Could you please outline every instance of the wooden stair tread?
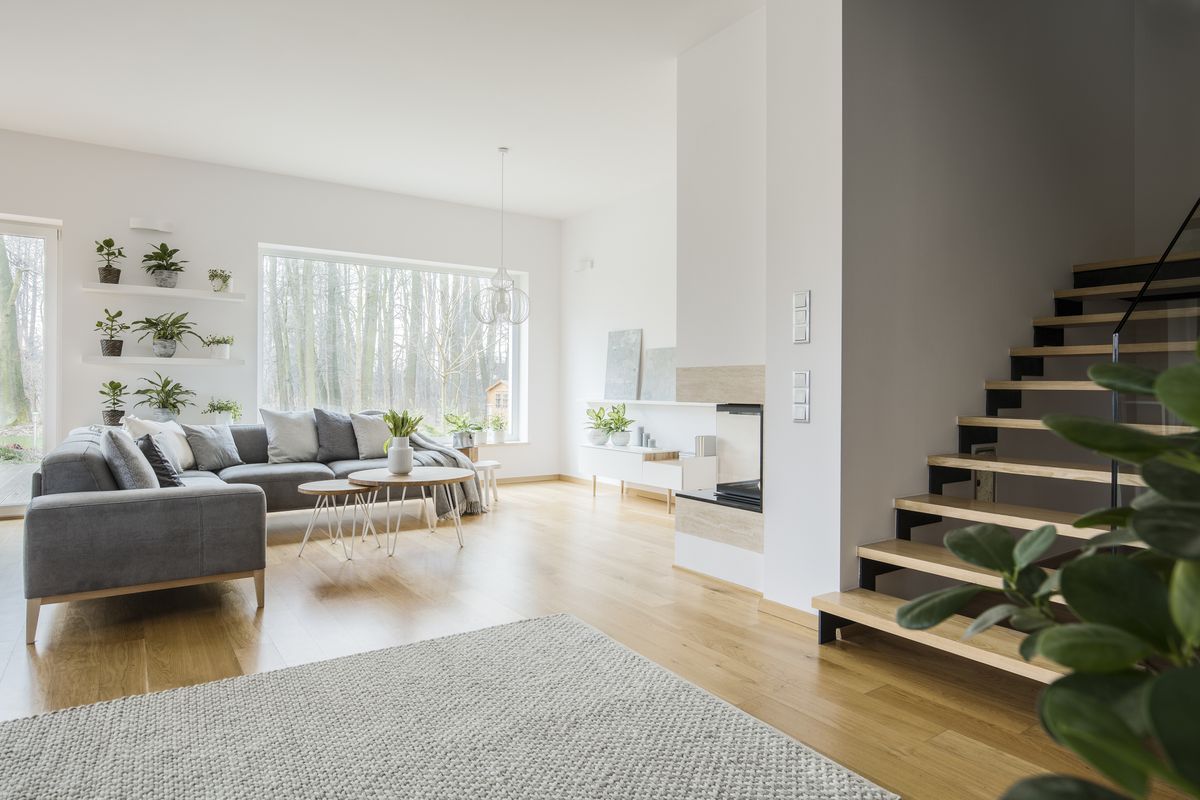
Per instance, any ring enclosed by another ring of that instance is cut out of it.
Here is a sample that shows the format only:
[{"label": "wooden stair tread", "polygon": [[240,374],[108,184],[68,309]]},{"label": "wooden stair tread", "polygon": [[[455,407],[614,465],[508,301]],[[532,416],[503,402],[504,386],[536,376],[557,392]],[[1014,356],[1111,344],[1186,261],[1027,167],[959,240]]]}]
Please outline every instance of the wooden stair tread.
[{"label": "wooden stair tread", "polygon": [[[857,550],[858,556],[869,560],[995,589],[1003,589],[1003,579],[999,574],[961,560],[944,547],[901,539],[891,539],[859,546]],[[1055,602],[1061,602],[1057,595]]]},{"label": "wooden stair tread", "polygon": [[932,494],[924,494],[894,499],[894,508],[913,511],[967,521],[993,524],[1025,530],[1030,530],[1046,525],[1053,525],[1060,535],[1076,538],[1091,538],[1108,531],[1105,527],[1074,528],[1073,524],[1079,515],[1056,510]]},{"label": "wooden stair tread", "polygon": [[[1157,255],[1086,263],[1073,265],[1073,273],[1141,266],[1152,266],[1158,263],[1161,254]],[[1195,260],[1200,259],[1200,251],[1186,251],[1173,254],[1166,259],[1164,263]]]},{"label": "wooden stair tread", "polygon": [[1022,380],[989,380],[985,382],[985,389],[996,390],[1039,391],[1109,391],[1089,380],[1053,380],[1031,379],[1026,378]]},{"label": "wooden stair tread", "polygon": [[1041,658],[1028,663],[1020,656],[1018,648],[1025,635],[1007,628],[994,627],[965,641],[960,638],[972,620],[962,615],[955,615],[932,629],[917,631],[901,628],[895,621],[896,611],[907,601],[861,588],[849,591],[827,593],[813,598],[812,603],[817,610],[926,645],[1044,683],[1052,682],[1067,672],[1065,668]]},{"label": "wooden stair tread", "polygon": [[[1062,357],[1075,356],[1104,355],[1111,356],[1112,346],[1108,342],[1103,344],[1050,346],[1012,347],[1009,352],[1011,356]],[[1125,354],[1183,352],[1192,352],[1196,346],[1195,341],[1179,341],[1175,342],[1132,343],[1120,345],[1120,353]]]},{"label": "wooden stair tread", "polygon": [[[1119,284],[1110,284],[1100,286],[1059,290],[1055,291],[1054,296],[1058,299],[1082,299],[1102,297],[1128,297],[1135,296],[1144,285],[1144,281]],[[1151,286],[1153,292],[1196,288],[1200,286],[1200,277],[1180,278],[1155,280]]]},{"label": "wooden stair tread", "polygon": [[[1037,327],[1079,327],[1097,325],[1115,325],[1123,318],[1123,312],[1102,313],[1041,317],[1033,320],[1033,325]],[[1131,322],[1173,319],[1184,319],[1200,317],[1200,306],[1154,309],[1133,312],[1129,318]]]},{"label": "wooden stair tread", "polygon": [[[927,458],[928,465],[1001,473],[1100,483],[1110,483],[1111,477],[1109,467],[1036,459],[1017,459],[988,454],[969,454],[954,453],[932,455]],[[1143,481],[1137,473],[1121,472],[1118,479],[1122,486],[1145,486]]]},{"label": "wooden stair tread", "polygon": [[[960,426],[1049,431],[1046,425],[1039,419],[990,416],[958,416],[957,421]],[[1174,425],[1123,423],[1129,427],[1160,435],[1171,435],[1192,433],[1197,430],[1189,426]]]}]

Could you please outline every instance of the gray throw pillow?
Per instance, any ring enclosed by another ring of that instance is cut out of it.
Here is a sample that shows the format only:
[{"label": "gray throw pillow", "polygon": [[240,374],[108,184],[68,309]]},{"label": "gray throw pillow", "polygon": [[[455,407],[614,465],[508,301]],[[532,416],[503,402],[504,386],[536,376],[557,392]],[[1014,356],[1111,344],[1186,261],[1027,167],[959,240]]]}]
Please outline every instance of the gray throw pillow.
[{"label": "gray throw pillow", "polygon": [[295,412],[280,412],[265,410],[260,410],[267,434],[268,463],[311,462],[316,460],[318,449],[317,433],[314,415],[311,411]]},{"label": "gray throw pillow", "polygon": [[185,486],[178,476],[179,471],[175,468],[174,463],[154,436],[146,434],[136,439],[136,444],[152,467],[160,487],[175,488]]},{"label": "gray throw pillow", "polygon": [[385,457],[384,444],[390,437],[390,431],[387,425],[380,416],[368,414],[357,414],[351,413],[350,417],[357,442],[358,454],[359,459],[376,459]]},{"label": "gray throw pillow", "polygon": [[228,425],[192,425],[184,424],[183,427],[187,436],[188,444],[195,456],[196,462],[196,469],[217,472],[224,468],[243,464]]},{"label": "gray throw pillow", "polygon": [[158,488],[159,483],[153,468],[132,438],[123,431],[108,429],[101,435],[101,450],[119,488],[123,490],[135,489]]},{"label": "gray throw pillow", "polygon": [[316,408],[314,413],[318,442],[317,460],[324,463],[341,460],[351,460],[359,457],[358,445],[350,414]]}]

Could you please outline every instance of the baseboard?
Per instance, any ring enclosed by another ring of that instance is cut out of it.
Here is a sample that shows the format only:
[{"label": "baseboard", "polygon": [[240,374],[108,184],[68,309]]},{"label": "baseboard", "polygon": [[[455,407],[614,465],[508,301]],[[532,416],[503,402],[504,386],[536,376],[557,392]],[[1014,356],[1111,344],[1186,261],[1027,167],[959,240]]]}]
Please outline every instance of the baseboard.
[{"label": "baseboard", "polygon": [[673,570],[702,579],[703,581],[716,584],[723,588],[752,596],[759,599],[761,604],[761,592],[736,583],[718,578],[702,572],[675,564],[672,565]]},{"label": "baseboard", "polygon": [[519,476],[503,477],[497,476],[497,483],[501,485],[508,484],[533,483],[540,482],[551,482],[559,480],[561,476],[557,474],[550,474],[546,475],[539,475]]},{"label": "baseboard", "polygon": [[813,630],[818,630],[818,617],[813,613],[794,608],[781,603],[763,598],[759,602],[758,611],[762,613],[792,622]]},{"label": "baseboard", "polygon": [[590,486],[592,481],[588,478],[567,474],[559,474],[557,477],[558,480],[571,483]]}]

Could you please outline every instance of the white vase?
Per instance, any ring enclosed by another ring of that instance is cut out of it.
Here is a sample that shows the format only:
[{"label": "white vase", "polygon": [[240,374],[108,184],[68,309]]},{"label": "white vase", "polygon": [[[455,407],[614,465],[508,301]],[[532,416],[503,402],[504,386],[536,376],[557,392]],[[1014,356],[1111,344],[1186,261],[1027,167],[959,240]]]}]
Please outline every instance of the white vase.
[{"label": "white vase", "polygon": [[492,444],[503,444],[506,440],[506,430],[491,430],[490,435]]},{"label": "white vase", "polygon": [[592,428],[588,432],[589,443],[597,446],[605,444],[608,438],[608,433],[602,429]]},{"label": "white vase", "polygon": [[624,431],[620,432],[613,432],[610,439],[612,446],[623,447],[628,446],[631,435],[629,431]]},{"label": "white vase", "polygon": [[409,437],[393,437],[387,449],[387,470],[394,474],[410,474],[413,469],[413,450],[409,444]]},{"label": "white vase", "polygon": [[210,345],[211,357],[217,359],[230,359],[231,344],[216,344],[214,345]]}]

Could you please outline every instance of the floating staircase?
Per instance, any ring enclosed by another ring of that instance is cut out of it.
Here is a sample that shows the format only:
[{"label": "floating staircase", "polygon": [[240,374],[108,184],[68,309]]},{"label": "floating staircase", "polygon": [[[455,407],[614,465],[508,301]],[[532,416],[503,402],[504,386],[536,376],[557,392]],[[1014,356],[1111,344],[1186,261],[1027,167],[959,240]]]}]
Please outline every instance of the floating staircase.
[{"label": "floating staircase", "polygon": [[[1109,405],[1093,393],[1106,391],[1085,378],[1087,365],[1112,358],[1111,334],[1143,288],[1158,258],[1076,265],[1073,288],[1054,293],[1054,315],[1032,319],[1034,345],[1010,348],[1010,377],[984,382],[984,415],[957,417],[959,452],[927,456],[928,493],[894,499],[894,537],[858,547],[860,588],[818,596],[812,601],[819,614],[821,643],[835,641],[838,630],[852,623],[870,627],[1042,682],[1055,681],[1065,670],[1045,660],[1026,661],[1017,651],[1024,634],[1000,625],[964,641],[961,637],[972,619],[960,614],[927,631],[905,630],[896,623],[896,610],[907,601],[876,590],[878,577],[901,570],[952,582],[1001,588],[999,576],[960,560],[941,545],[941,529],[932,529],[915,542],[914,530],[945,521],[956,527],[986,522],[1010,528],[1015,535],[1046,525],[1054,526],[1066,544],[1082,545],[1108,528],[1074,528],[1081,512],[1000,502],[993,497],[978,498],[946,494],[947,486],[973,488],[980,474],[990,474],[998,498],[1014,475],[1046,491],[1036,496],[1057,501],[1068,481],[1076,486],[1076,505],[1080,492],[1102,493],[1095,484],[1112,484],[1111,466],[1103,463],[1076,463],[1003,454],[1007,436],[1033,437],[1035,450],[1040,435],[1053,436],[1035,413],[1018,416],[1022,407],[1036,401],[1057,404],[1064,411],[1090,402],[1084,414]],[[1191,359],[1200,318],[1200,252],[1183,252],[1169,258],[1127,321],[1120,347],[1121,360],[1156,367]],[[1162,435],[1193,432],[1193,428],[1168,422],[1160,406],[1146,397],[1131,411],[1142,416],[1133,423],[1140,429]],[[1120,471],[1116,480],[1127,494],[1145,486],[1137,473]]]}]

